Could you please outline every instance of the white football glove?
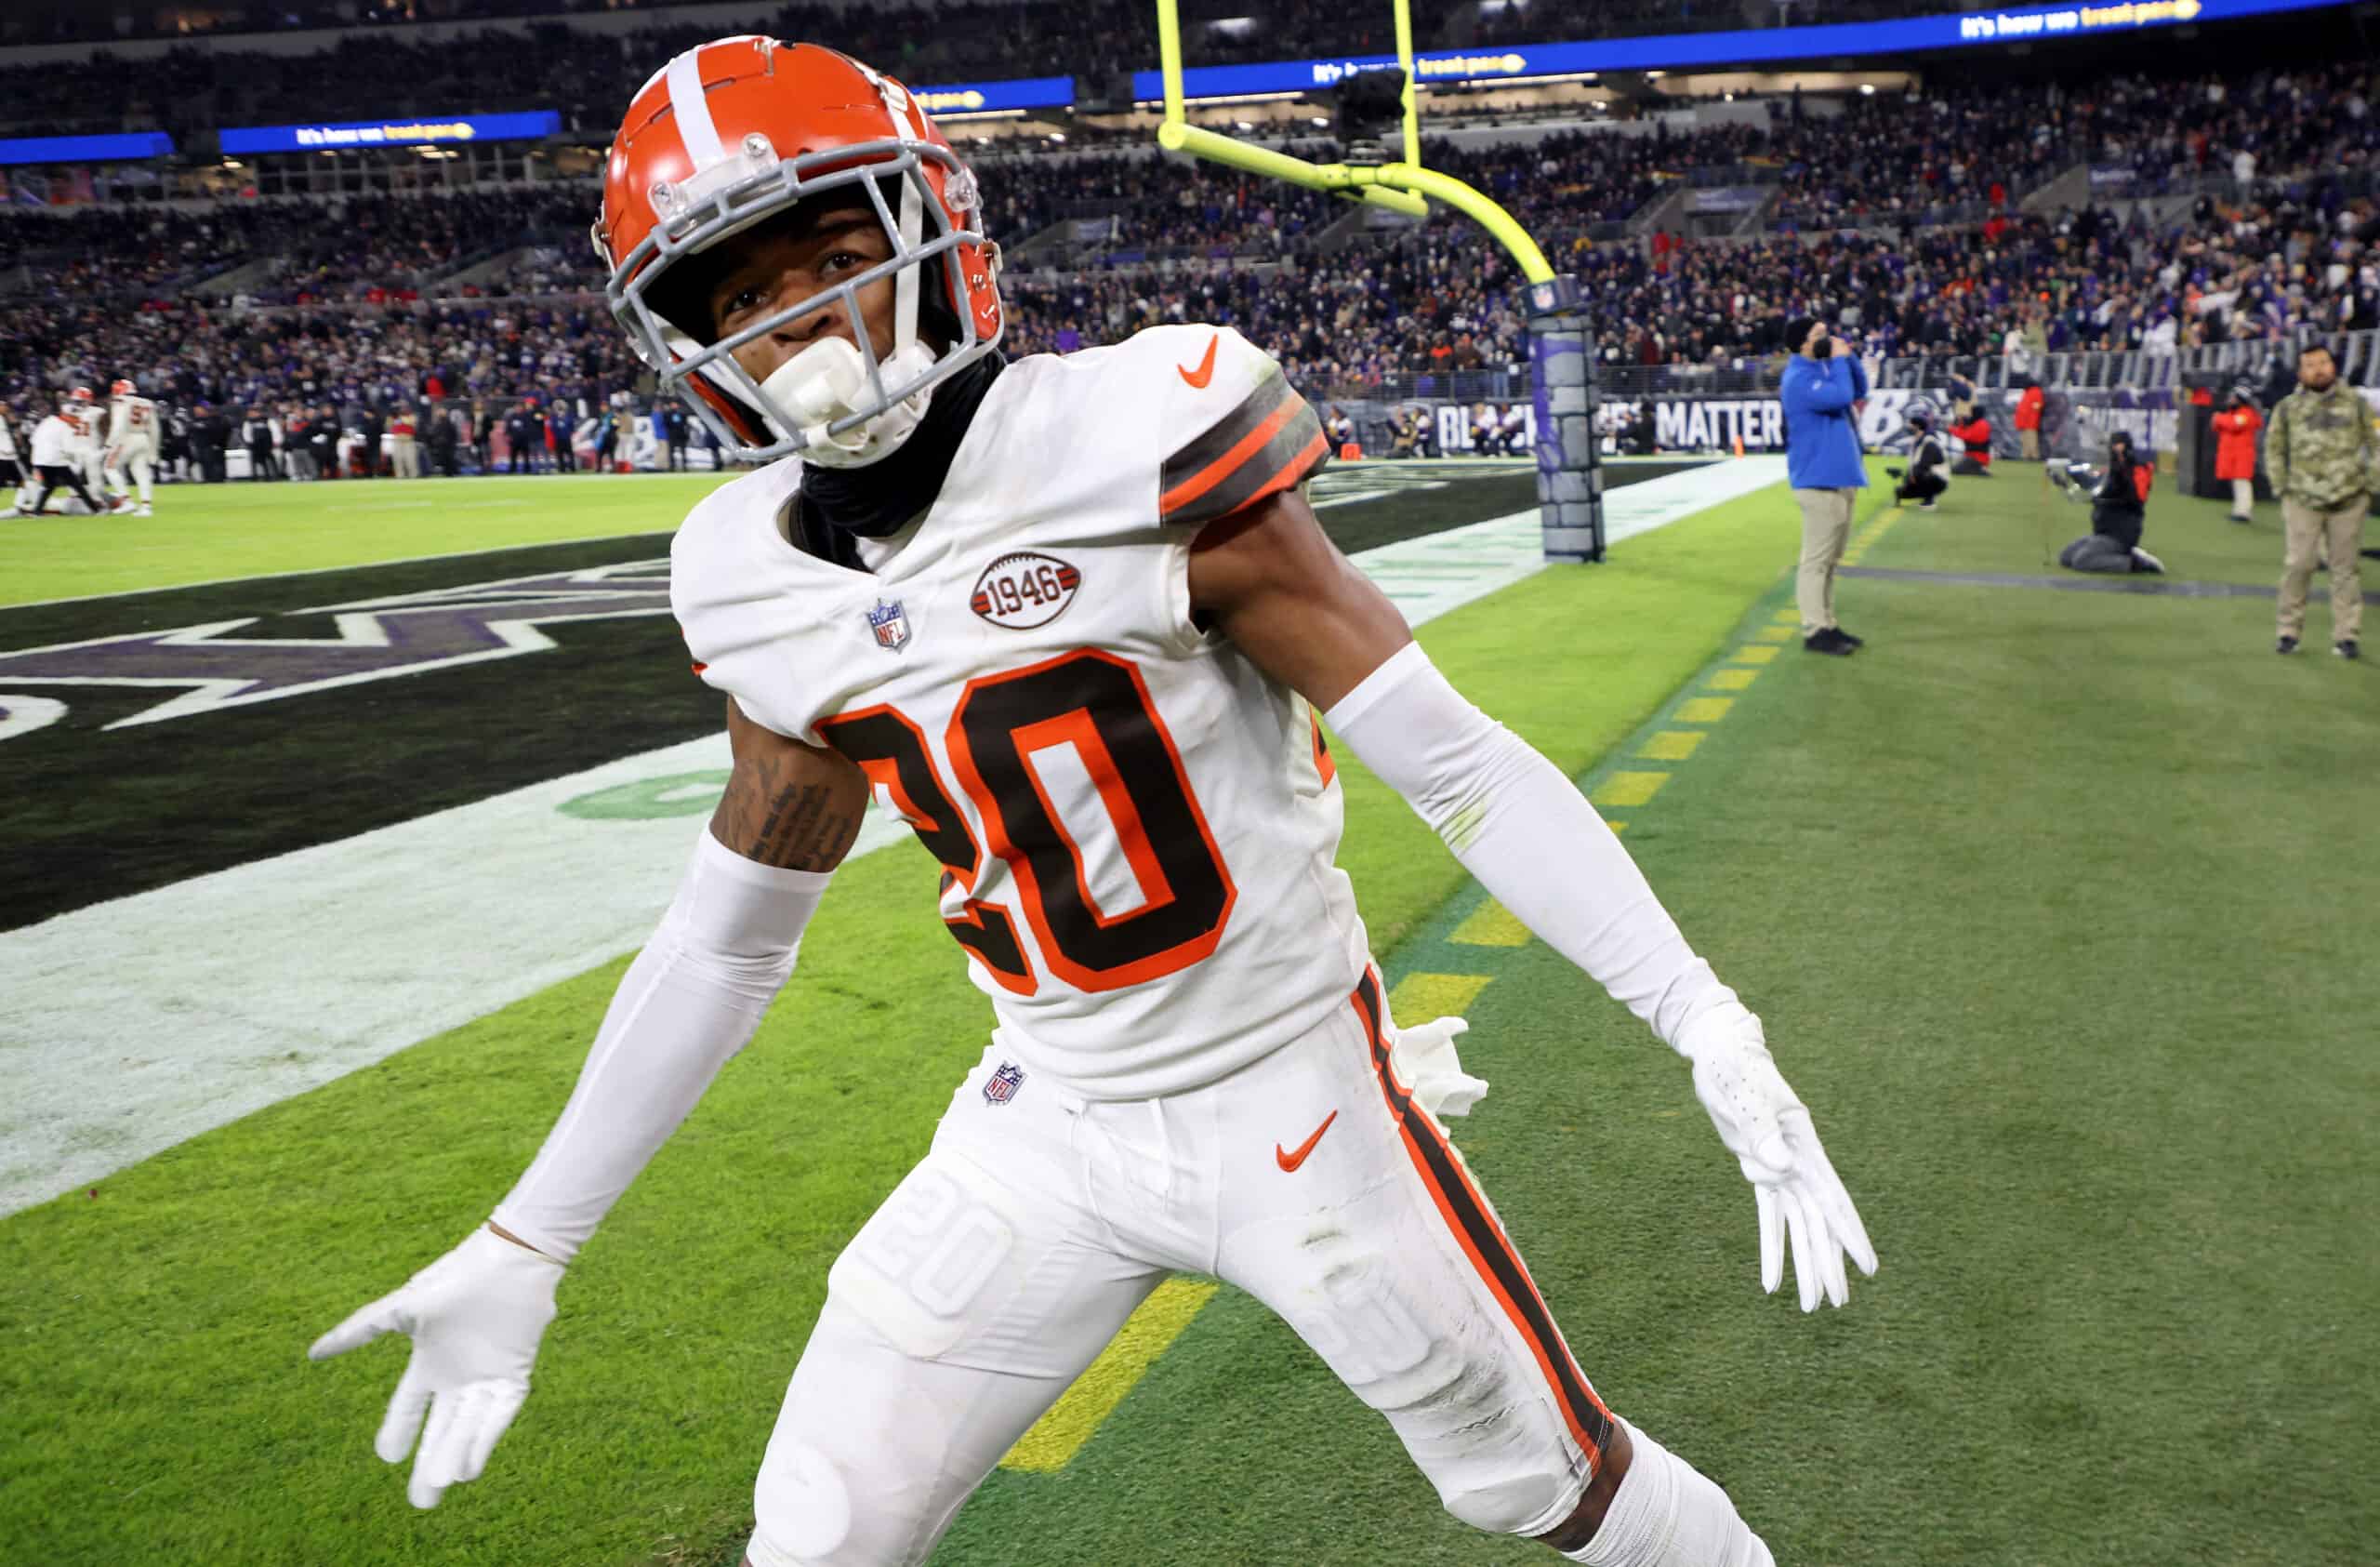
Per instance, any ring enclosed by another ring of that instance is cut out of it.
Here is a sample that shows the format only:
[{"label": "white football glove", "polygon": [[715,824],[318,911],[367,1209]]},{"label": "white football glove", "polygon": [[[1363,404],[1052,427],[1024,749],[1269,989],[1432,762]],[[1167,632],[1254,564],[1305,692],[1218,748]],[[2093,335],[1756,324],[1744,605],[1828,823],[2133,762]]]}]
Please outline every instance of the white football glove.
[{"label": "white football glove", "polygon": [[1838,1308],[1847,1302],[1846,1254],[1870,1277],[1878,1269],[1875,1253],[1851,1200],[1820,1145],[1810,1116],[1774,1066],[1757,1016],[1731,1002],[1700,1014],[1687,1023],[1676,1046],[1692,1063],[1694,1087],[1723,1141],[1754,1188],[1760,1229],[1762,1285],[1774,1294],[1781,1283],[1786,1236],[1790,1233],[1801,1308],[1813,1312],[1822,1295]]},{"label": "white football glove", "polygon": [[483,1228],[392,1293],[366,1306],[318,1339],[309,1349],[309,1359],[322,1361],[396,1331],[412,1337],[412,1353],[375,1441],[376,1453],[389,1464],[403,1463],[429,1415],[406,1495],[416,1508],[434,1507],[448,1485],[477,1479],[528,1394],[531,1369],[543,1331],[556,1315],[555,1293],[563,1265]]},{"label": "white football glove", "polygon": [[1390,1053],[1396,1071],[1428,1112],[1441,1120],[1463,1116],[1488,1093],[1488,1082],[1464,1073],[1453,1041],[1469,1029],[1468,1021],[1459,1016],[1441,1016],[1427,1024],[1397,1027]]}]

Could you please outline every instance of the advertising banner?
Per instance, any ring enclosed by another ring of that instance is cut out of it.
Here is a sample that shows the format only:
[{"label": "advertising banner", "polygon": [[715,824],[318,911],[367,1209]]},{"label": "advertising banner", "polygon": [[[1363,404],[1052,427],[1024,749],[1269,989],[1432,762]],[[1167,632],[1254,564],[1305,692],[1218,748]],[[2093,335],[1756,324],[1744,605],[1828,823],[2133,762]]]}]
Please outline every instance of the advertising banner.
[{"label": "advertising banner", "polygon": [[561,132],[561,115],[555,111],[531,112],[223,128],[219,133],[221,150],[228,155],[351,149],[379,146],[456,144],[481,141],[542,139]]},{"label": "advertising banner", "polygon": [[[2343,0],[2129,0],[2120,4],[2026,7],[1871,21],[1527,45],[1486,51],[1432,51],[1415,56],[1416,82],[1493,82],[1597,72],[1748,64],[1828,57],[1847,58],[2019,42],[2052,41],[2263,17],[2347,3]],[[1183,87],[1190,100],[1328,87],[1358,72],[1395,66],[1395,55],[1367,55],[1185,69]],[[1132,78],[1135,97],[1146,102],[1162,97],[1161,73],[1143,70]]]},{"label": "advertising banner", "polygon": [[973,83],[913,87],[912,93],[929,113],[943,116],[977,113],[1067,107],[1074,100],[1074,78],[1061,75]]},{"label": "advertising banner", "polygon": [[0,166],[139,160],[169,155],[176,150],[172,138],[162,130],[116,134],[44,137],[0,139]]}]

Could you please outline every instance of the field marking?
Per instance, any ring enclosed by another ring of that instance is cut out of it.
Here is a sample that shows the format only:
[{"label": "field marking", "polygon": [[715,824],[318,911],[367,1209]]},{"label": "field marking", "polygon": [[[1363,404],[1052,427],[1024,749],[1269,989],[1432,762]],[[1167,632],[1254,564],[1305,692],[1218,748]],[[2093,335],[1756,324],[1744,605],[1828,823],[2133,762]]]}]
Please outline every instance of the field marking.
[{"label": "field marking", "polygon": [[1733,706],[1734,697],[1694,697],[1685,699],[1673,716],[1673,722],[1706,724],[1719,722],[1726,717]]},{"label": "field marking", "polygon": [[1796,637],[1797,628],[1779,624],[1774,624],[1757,629],[1753,633],[1754,641],[1762,643],[1783,643]]},{"label": "field marking", "polygon": [[1456,944],[1508,948],[1525,947],[1533,937],[1527,927],[1492,896],[1461,923],[1448,938]]},{"label": "field marking", "polygon": [[641,538],[668,539],[675,529],[622,532],[494,546],[486,548],[243,576],[42,600],[0,603],[0,618],[10,611],[115,599],[126,599],[219,586],[473,558],[496,553]]},{"label": "field marking", "polygon": [[1741,664],[1765,664],[1773,660],[1780,650],[1778,645],[1765,644],[1750,644],[1738,646],[1731,655],[1732,661]]},{"label": "field marking", "polygon": [[1178,1276],[1166,1280],[1135,1309],[1105,1348],[1001,1460],[999,1468],[1046,1474],[1062,1470],[1157,1359],[1181,1334],[1220,1287],[1212,1281]]},{"label": "field marking", "polygon": [[1425,972],[1407,973],[1392,989],[1389,1003],[1390,1016],[1408,1025],[1450,1016],[1462,1016],[1492,980],[1490,976]]},{"label": "field marking", "polygon": [[[161,887],[0,935],[0,1056],[12,1069],[7,1110],[0,1115],[0,1216],[83,1186],[213,1128],[345,1075],[638,949],[668,904],[711,804],[702,790],[674,785],[731,764],[723,731],[350,838]],[[1535,509],[1355,556],[1366,571],[1450,547],[1472,554],[1477,569],[1412,600],[1408,618],[1417,626],[1545,569]],[[1635,537],[1781,478],[1749,460],[1647,480],[1609,497],[1607,538]],[[572,801],[659,780],[673,784],[647,813],[565,814]],[[894,817],[872,809],[853,856],[911,836]]]},{"label": "field marking", "polygon": [[1704,738],[1707,731],[1696,730],[1665,730],[1654,735],[1634,753],[1639,759],[1673,762],[1688,760]]},{"label": "field marking", "polygon": [[1671,776],[1665,771],[1623,771],[1613,772],[1593,794],[1592,803],[1599,806],[1634,807],[1649,803]]},{"label": "field marking", "polygon": [[1748,688],[1761,672],[1759,668],[1725,668],[1712,671],[1705,683],[1710,689],[1739,693]]}]

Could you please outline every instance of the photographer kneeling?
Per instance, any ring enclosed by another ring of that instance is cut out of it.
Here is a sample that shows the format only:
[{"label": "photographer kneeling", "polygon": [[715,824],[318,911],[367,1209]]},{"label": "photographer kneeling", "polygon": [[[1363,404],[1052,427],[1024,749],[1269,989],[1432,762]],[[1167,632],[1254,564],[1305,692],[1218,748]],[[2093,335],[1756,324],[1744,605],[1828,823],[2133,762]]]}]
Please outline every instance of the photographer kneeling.
[{"label": "photographer kneeling", "polygon": [[2081,463],[2065,464],[2062,473],[2053,464],[2053,476],[2065,486],[2086,486],[2092,506],[2092,533],[2070,543],[2059,555],[2059,564],[2071,570],[2094,574],[2163,573],[2163,564],[2139,546],[2145,523],[2145,505],[2153,483],[2153,465],[2135,454],[2131,433],[2119,430],[2111,435],[2106,469],[2096,471]]},{"label": "photographer kneeling", "polygon": [[1910,413],[1906,422],[1912,437],[1908,468],[1888,467],[1885,472],[1898,480],[1894,498],[1900,502],[1918,501],[1922,510],[1937,510],[1937,498],[1949,488],[1947,450],[1941,437],[1933,431],[1931,417],[1922,412]]}]

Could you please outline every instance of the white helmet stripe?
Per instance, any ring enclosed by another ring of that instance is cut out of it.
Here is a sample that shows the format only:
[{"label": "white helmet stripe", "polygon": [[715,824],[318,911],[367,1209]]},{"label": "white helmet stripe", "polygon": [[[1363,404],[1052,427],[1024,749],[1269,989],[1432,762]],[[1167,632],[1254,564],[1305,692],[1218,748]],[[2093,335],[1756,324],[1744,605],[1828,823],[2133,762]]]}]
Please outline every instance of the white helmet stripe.
[{"label": "white helmet stripe", "polygon": [[698,48],[681,53],[665,69],[673,116],[695,173],[706,170],[721,161],[726,155],[713,117],[709,110],[701,77]]}]

